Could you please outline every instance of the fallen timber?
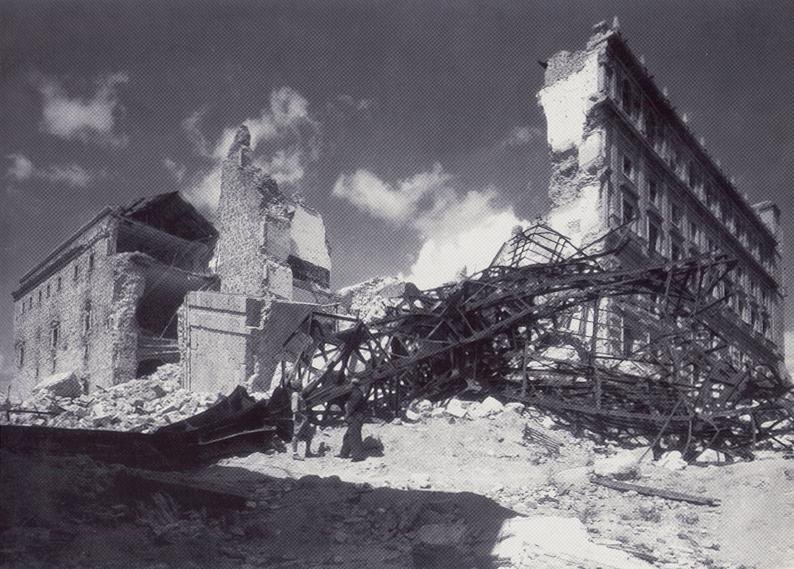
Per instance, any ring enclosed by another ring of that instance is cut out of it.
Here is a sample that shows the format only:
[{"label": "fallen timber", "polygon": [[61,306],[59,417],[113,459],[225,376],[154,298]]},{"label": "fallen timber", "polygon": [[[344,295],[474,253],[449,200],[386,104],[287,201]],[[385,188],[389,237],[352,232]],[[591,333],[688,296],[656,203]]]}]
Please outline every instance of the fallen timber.
[{"label": "fallen timber", "polygon": [[116,431],[7,425],[0,425],[0,449],[27,454],[38,453],[61,455],[73,455],[82,454],[103,462],[153,470],[176,470],[211,462],[221,457],[261,450],[273,442],[275,434],[283,440],[291,435],[290,405],[283,390],[276,390],[269,400],[258,401],[249,396],[244,388],[238,387],[229,395],[202,413],[159,429],[151,433],[140,433]]},{"label": "fallen timber", "polygon": [[620,491],[626,492],[633,491],[643,495],[658,497],[670,500],[689,502],[697,505],[718,506],[721,502],[717,499],[704,496],[700,496],[674,491],[635,484],[628,483],[597,475],[592,477],[591,481],[595,484]]},{"label": "fallen timber", "polygon": [[751,368],[731,360],[722,334],[723,306],[732,293],[730,274],[736,262],[726,256],[714,254],[632,268],[619,267],[614,256],[631,241],[623,227],[586,246],[577,247],[563,235],[540,223],[508,240],[487,269],[460,281],[425,291],[410,286],[383,318],[367,323],[323,312],[312,313],[285,343],[281,378],[285,383],[297,376],[305,387],[303,393],[320,422],[336,416],[353,379],[360,379],[376,414],[395,415],[415,397],[444,398],[469,389],[484,389],[505,400],[520,401],[542,409],[576,430],[623,442],[652,442],[656,451],[676,448],[690,458],[707,447],[739,455],[759,441],[792,431],[791,381],[781,373],[775,348],[763,344],[764,362]]}]

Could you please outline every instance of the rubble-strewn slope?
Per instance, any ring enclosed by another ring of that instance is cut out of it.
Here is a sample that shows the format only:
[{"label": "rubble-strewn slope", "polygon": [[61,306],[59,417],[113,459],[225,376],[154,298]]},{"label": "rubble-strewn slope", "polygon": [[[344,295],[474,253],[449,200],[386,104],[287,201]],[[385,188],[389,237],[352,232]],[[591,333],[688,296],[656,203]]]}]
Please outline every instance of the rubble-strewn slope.
[{"label": "rubble-strewn slope", "polygon": [[21,425],[39,425],[52,427],[98,429],[139,432],[151,432],[162,426],[176,422],[204,411],[219,399],[219,394],[196,393],[180,388],[180,367],[176,364],[166,364],[151,375],[126,382],[108,389],[97,388],[94,392],[74,397],[54,396],[51,390],[42,389],[30,398],[20,403],[11,405],[11,410],[19,409],[45,411],[57,413],[53,415],[39,415],[28,413],[1,413],[0,422]]},{"label": "rubble-strewn slope", "polygon": [[[515,404],[451,402],[444,404],[416,403],[407,421],[365,425],[365,434],[382,442],[384,453],[357,464],[335,458],[344,430],[331,427],[320,432],[317,441],[331,448],[324,456],[295,462],[289,454],[255,453],[244,458],[228,459],[192,474],[205,484],[220,484],[251,495],[245,509],[208,510],[185,504],[178,495],[158,494],[130,499],[112,479],[117,468],[102,466],[82,458],[23,459],[4,452],[0,460],[0,547],[11,567],[47,567],[52,566],[182,568],[216,567],[349,568],[475,568],[632,569],[779,569],[792,566],[794,554],[789,535],[794,519],[794,466],[780,454],[760,453],[757,461],[718,466],[688,466],[670,461],[671,470],[650,461],[635,462],[645,449],[623,450],[577,438],[534,411]],[[704,506],[617,491],[592,484],[587,477],[592,471],[638,477],[635,483],[720,499],[719,506]]]}]

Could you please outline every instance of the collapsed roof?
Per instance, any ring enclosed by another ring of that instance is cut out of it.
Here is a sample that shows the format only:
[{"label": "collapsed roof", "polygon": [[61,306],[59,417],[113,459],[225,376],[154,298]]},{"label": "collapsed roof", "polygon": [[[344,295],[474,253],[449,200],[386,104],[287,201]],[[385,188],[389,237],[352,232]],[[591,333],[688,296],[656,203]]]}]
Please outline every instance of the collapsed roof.
[{"label": "collapsed roof", "polygon": [[385,414],[394,413],[415,397],[443,398],[470,388],[486,390],[545,409],[572,426],[615,440],[652,441],[657,448],[677,448],[690,455],[707,447],[738,453],[757,442],[791,429],[794,407],[787,397],[792,385],[774,364],[741,369],[726,356],[726,344],[709,318],[727,298],[716,293],[736,263],[728,257],[707,254],[683,260],[628,270],[616,265],[614,253],[626,244],[622,228],[582,248],[546,225],[538,224],[511,237],[487,269],[461,281],[423,292],[411,286],[385,316],[369,323],[316,311],[285,344],[284,381],[301,378],[308,401],[326,417],[349,390],[351,378],[360,378],[377,410]]}]

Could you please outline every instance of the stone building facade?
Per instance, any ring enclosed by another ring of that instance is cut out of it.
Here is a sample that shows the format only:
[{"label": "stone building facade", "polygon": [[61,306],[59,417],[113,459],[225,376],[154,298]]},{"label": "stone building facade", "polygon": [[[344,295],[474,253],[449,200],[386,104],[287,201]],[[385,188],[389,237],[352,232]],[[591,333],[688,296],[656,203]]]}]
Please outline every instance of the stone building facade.
[{"label": "stone building facade", "polygon": [[220,202],[215,226],[176,192],[140,199],[125,207],[106,208],[22,277],[15,293],[14,332],[17,368],[14,387],[17,394],[26,395],[37,385],[67,374],[76,374],[88,389],[111,386],[150,372],[163,363],[181,362],[185,386],[201,391],[227,391],[254,376],[261,377],[262,386],[267,387],[284,340],[317,305],[333,308],[336,298],[329,288],[331,263],[322,216],[295,199],[286,197],[271,178],[251,163],[250,135],[242,126],[223,165]]},{"label": "stone building facade", "polygon": [[102,211],[21,278],[19,287],[14,293],[14,332],[16,355],[16,390],[21,394],[29,393],[33,387],[54,374],[75,373],[91,388],[108,387],[149,371],[161,363],[178,360],[176,313],[187,291],[214,288],[217,280],[206,270],[217,234],[211,224],[175,192],[138,200],[126,206]]},{"label": "stone building facade", "polygon": [[[783,369],[783,308],[779,210],[771,201],[751,205],[726,176],[653,80],[643,63],[631,52],[616,26],[600,23],[582,51],[557,53],[546,62],[545,85],[537,96],[547,118],[547,136],[554,165],[549,190],[553,206],[547,221],[556,229],[571,236],[577,243],[587,243],[626,223],[630,230],[630,244],[619,252],[619,260],[625,267],[677,259],[705,252],[724,252],[739,261],[729,284],[714,294],[732,293],[727,307],[717,317],[716,326],[728,341],[728,356],[738,368],[763,365]],[[617,343],[625,352],[643,333],[624,320]]]}]

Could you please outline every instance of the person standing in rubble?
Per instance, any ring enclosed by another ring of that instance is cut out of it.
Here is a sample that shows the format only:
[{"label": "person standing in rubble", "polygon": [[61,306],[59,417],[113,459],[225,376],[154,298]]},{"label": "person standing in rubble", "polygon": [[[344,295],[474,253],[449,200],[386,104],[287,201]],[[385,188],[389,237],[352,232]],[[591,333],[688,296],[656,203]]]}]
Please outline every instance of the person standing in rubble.
[{"label": "person standing in rubble", "polygon": [[339,458],[351,458],[353,462],[363,461],[365,458],[365,451],[362,439],[362,429],[365,418],[367,406],[366,398],[361,388],[361,383],[359,378],[351,379],[352,389],[345,405],[345,420],[347,424],[347,429],[344,435],[342,446],[338,455]]},{"label": "person standing in rubble", "polygon": [[[294,460],[302,460],[313,456],[311,452],[311,447],[314,431],[313,427],[310,422],[310,415],[308,405],[301,392],[302,390],[300,379],[294,378],[291,384],[291,391],[290,400],[293,417],[293,436],[291,441]],[[299,441],[304,441],[306,445],[304,458],[298,452]]]}]

